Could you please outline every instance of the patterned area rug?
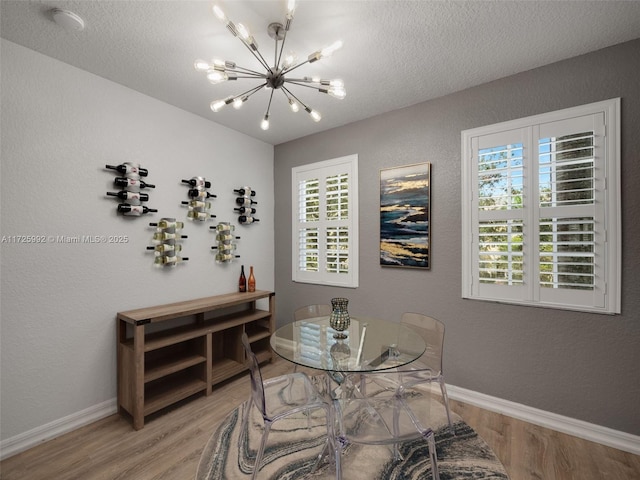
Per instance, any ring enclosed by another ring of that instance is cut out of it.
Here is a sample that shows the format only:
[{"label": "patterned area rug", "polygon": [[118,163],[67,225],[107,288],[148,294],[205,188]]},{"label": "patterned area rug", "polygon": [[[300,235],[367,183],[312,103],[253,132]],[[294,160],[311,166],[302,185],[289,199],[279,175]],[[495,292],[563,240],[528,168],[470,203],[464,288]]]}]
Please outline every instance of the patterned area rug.
[{"label": "patterned area rug", "polygon": [[[309,430],[307,416],[302,415],[280,420],[273,425],[258,476],[260,480],[282,480],[305,479],[327,480],[335,478],[335,468],[326,461],[312,474],[312,469],[326,442],[326,430],[323,412],[319,410],[312,415]],[[195,480],[246,480],[251,478],[256,450],[259,445],[262,432],[262,419],[257,409],[253,407],[246,431],[241,432],[244,405],[233,410],[218,427],[203,451]],[[509,478],[503,466],[489,447],[462,419],[453,413],[455,435],[449,430],[443,408],[435,435],[439,471],[441,480],[468,480],[473,479],[504,480]],[[385,446],[348,445],[342,454],[343,479],[392,480],[431,480],[431,469],[426,442],[420,439],[400,444],[400,452],[404,460],[393,461],[391,449]]]}]

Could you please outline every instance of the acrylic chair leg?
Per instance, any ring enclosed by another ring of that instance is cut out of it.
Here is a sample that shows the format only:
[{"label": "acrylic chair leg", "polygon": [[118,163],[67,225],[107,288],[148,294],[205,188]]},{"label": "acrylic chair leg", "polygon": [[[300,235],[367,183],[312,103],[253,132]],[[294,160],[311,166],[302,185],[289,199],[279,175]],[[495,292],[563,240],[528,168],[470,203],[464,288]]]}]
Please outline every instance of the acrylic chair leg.
[{"label": "acrylic chair leg", "polygon": [[248,421],[253,405],[253,400],[251,396],[243,405],[242,414],[242,424],[239,437],[238,435],[238,445],[240,449],[242,440],[247,432]]},{"label": "acrylic chair leg", "polygon": [[342,480],[342,467],[341,458],[343,446],[341,439],[335,439],[335,462],[336,476],[336,480]]},{"label": "acrylic chair leg", "polygon": [[455,435],[455,430],[454,430],[450,412],[449,401],[444,380],[440,379],[439,383],[447,416],[449,427],[453,435]]},{"label": "acrylic chair leg", "polygon": [[393,452],[394,460],[397,461],[404,460],[400,453],[398,444],[396,440],[399,436],[399,417],[400,411],[398,402],[394,403],[393,428],[393,436],[394,440],[393,447]]},{"label": "acrylic chair leg", "polygon": [[440,480],[437,461],[436,448],[435,444],[434,435],[432,431],[427,440],[428,442],[429,454],[431,462],[432,470],[432,476],[433,480]]},{"label": "acrylic chair leg", "polygon": [[335,427],[332,407],[327,407],[326,411],[327,433],[327,439],[322,451],[318,455],[310,473],[314,474],[323,462],[326,457],[330,463],[331,457],[336,455],[336,450]]},{"label": "acrylic chair leg", "polygon": [[271,426],[271,422],[265,421],[264,427],[264,431],[262,437],[260,446],[258,452],[257,452],[253,470],[252,479],[253,480],[257,478],[258,471],[259,471],[264,451],[270,431]]}]

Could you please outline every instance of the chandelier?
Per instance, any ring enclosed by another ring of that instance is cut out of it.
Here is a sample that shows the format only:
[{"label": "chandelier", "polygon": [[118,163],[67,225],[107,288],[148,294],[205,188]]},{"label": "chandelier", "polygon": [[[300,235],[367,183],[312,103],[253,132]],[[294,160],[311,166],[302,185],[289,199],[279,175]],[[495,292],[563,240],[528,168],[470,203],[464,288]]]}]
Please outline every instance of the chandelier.
[{"label": "chandelier", "polygon": [[253,95],[264,88],[270,92],[266,112],[260,125],[263,130],[268,130],[270,110],[274,93],[277,89],[284,94],[292,111],[298,112],[301,105],[316,123],[321,120],[321,115],[301,101],[289,88],[292,85],[307,87],[340,99],[344,98],[346,94],[342,80],[326,80],[314,77],[291,78],[290,72],[308,63],[313,63],[332,54],[342,46],[342,41],[337,41],[329,46],[310,54],[305,60],[298,62],[295,54],[283,55],[286,37],[291,25],[296,4],[295,0],[289,0],[284,25],[277,22],[268,25],[268,34],[275,42],[275,52],[272,67],[260,52],[257,42],[246,27],[239,23],[237,25],[230,21],[218,5],[213,5],[213,11],[217,18],[226,25],[227,29],[242,42],[264,69],[264,72],[242,67],[231,61],[215,59],[210,62],[200,59],[196,60],[194,66],[197,71],[206,73],[207,80],[213,84],[242,79],[258,80],[259,84],[239,94],[211,102],[210,107],[214,112],[218,112],[225,106],[231,104],[238,110]]}]

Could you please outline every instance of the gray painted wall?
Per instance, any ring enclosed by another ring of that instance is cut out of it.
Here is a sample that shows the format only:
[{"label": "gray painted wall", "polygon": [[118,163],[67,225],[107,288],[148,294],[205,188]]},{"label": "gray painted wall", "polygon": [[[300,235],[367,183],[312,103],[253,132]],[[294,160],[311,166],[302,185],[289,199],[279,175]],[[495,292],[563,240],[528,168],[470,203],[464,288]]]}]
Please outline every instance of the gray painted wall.
[{"label": "gray painted wall", "polygon": [[[640,39],[554,64],[278,146],[275,150],[275,281],[279,325],[290,321],[295,307],[313,303],[326,303],[336,295],[350,298],[350,313],[374,314],[397,321],[403,311],[419,311],[440,318],[447,326],[444,366],[449,384],[640,436],[640,297],[635,279],[640,267],[640,188],[640,76]],[[461,299],[460,151],[462,130],[616,97],[622,97],[622,206],[623,234],[622,315],[612,316],[504,305]],[[291,279],[291,167],[355,153],[359,154],[360,287],[353,290],[293,283]],[[379,267],[379,169],[426,161],[432,162],[432,269],[428,271]]]}]

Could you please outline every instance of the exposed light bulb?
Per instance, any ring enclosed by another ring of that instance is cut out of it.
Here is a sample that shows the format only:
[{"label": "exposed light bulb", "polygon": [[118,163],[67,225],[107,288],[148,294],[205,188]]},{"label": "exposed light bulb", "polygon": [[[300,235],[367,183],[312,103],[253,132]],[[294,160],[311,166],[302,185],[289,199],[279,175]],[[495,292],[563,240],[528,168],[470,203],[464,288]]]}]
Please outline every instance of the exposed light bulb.
[{"label": "exposed light bulb", "polygon": [[299,106],[297,102],[290,98],[289,100],[289,104],[291,111],[295,113],[299,111]]},{"label": "exposed light bulb", "polygon": [[340,40],[338,40],[328,47],[326,47],[320,51],[321,57],[328,57],[332,55],[335,51],[339,49],[343,46],[343,42]]},{"label": "exposed light bulb", "polygon": [[215,84],[221,83],[229,79],[228,75],[224,72],[216,70],[210,70],[207,74],[207,79],[208,79],[210,83]]},{"label": "exposed light bulb", "polygon": [[266,114],[262,121],[260,125],[261,129],[266,131],[267,130],[269,129],[269,125],[268,114]]},{"label": "exposed light bulb", "polygon": [[344,87],[344,83],[342,79],[334,79],[329,81],[329,85],[333,87]]},{"label": "exposed light bulb", "polygon": [[346,94],[346,92],[344,88],[340,87],[333,87],[329,89],[327,93],[332,96],[336,98],[341,99],[345,98]]},{"label": "exposed light bulb", "polygon": [[213,112],[217,112],[221,110],[226,104],[225,100],[216,100],[211,102],[210,107]]},{"label": "exposed light bulb", "polygon": [[236,66],[235,62],[228,61],[219,59],[213,59],[212,62],[214,66],[221,68],[227,68],[232,69],[236,67]]},{"label": "exposed light bulb", "polygon": [[247,97],[245,96],[243,97],[238,97],[234,99],[233,104],[234,109],[240,109],[245,101],[247,100]]},{"label": "exposed light bulb", "polygon": [[247,40],[251,36],[248,30],[243,24],[239,23],[237,25],[238,34],[239,33],[243,39]]},{"label": "exposed light bulb", "polygon": [[200,59],[198,59],[194,62],[194,66],[195,70],[200,72],[204,72],[208,71],[211,67],[209,63],[204,60]]},{"label": "exposed light bulb", "polygon": [[321,120],[321,116],[317,111],[313,110],[312,110],[308,107],[305,108],[305,109],[310,115],[315,122],[319,122]]},{"label": "exposed light bulb", "polygon": [[292,52],[285,56],[283,63],[283,67],[287,68],[291,66],[297,61],[297,57],[295,53]]},{"label": "exposed light bulb", "polygon": [[296,0],[289,0],[287,6],[287,12],[286,16],[289,20],[293,18],[293,16],[296,6]]},{"label": "exposed light bulb", "polygon": [[213,11],[216,16],[219,20],[223,22],[227,22],[227,20],[226,16],[222,10],[218,5],[214,5],[213,7]]}]

